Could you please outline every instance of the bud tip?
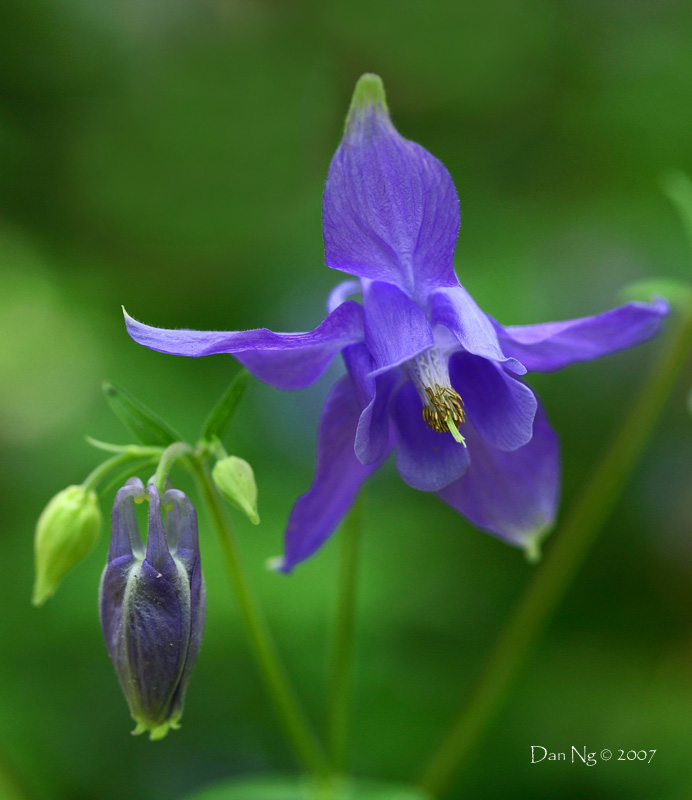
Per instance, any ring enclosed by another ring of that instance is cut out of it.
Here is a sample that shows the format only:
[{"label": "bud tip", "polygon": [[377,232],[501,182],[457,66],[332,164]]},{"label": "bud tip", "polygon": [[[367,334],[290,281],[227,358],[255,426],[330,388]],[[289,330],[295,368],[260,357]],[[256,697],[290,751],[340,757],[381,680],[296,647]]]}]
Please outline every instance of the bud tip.
[{"label": "bud tip", "polygon": [[378,75],[371,73],[365,73],[357,82],[353,94],[346,122],[347,130],[356,122],[361,119],[369,109],[388,117],[389,113],[384,86],[382,80]]},{"label": "bud tip", "polygon": [[542,542],[543,536],[539,533],[531,535],[524,546],[524,551],[527,562],[532,565],[538,564],[542,559]]}]

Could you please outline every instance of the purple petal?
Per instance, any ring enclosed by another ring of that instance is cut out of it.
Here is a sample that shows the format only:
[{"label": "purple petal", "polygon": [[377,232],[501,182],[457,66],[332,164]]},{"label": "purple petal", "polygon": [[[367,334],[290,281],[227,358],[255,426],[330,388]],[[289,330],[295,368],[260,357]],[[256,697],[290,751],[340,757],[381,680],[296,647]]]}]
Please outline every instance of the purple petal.
[{"label": "purple petal", "polygon": [[356,432],[354,448],[356,456],[362,464],[370,464],[381,459],[390,448],[390,433],[389,400],[393,389],[397,382],[398,377],[395,372],[391,371],[372,378],[373,362],[367,348],[363,343],[347,347],[343,354],[362,411],[360,415]]},{"label": "purple petal", "polygon": [[439,497],[477,526],[519,546],[525,546],[538,539],[553,525],[559,500],[560,476],[558,440],[548,421],[543,408],[539,405],[536,415],[532,440],[528,444],[510,452],[498,450],[489,445],[474,429],[473,424],[465,425],[465,434],[472,464],[464,476],[438,493]]},{"label": "purple petal", "polygon": [[516,374],[526,374],[526,368],[513,358],[508,358],[503,352],[500,346],[497,333],[491,321],[465,289],[461,285],[456,287],[437,290],[429,297],[432,325],[441,324],[452,332],[464,350],[475,355],[500,362],[504,362],[506,367]]},{"label": "purple petal", "polygon": [[436,432],[429,428],[422,417],[422,403],[412,383],[407,382],[395,396],[392,411],[396,433],[396,450],[397,468],[403,480],[412,487],[424,491],[437,491],[456,480],[465,472],[469,465],[469,456],[466,446],[455,441],[451,434]]},{"label": "purple petal", "polygon": [[362,277],[396,283],[410,294],[423,296],[430,287],[457,285],[453,267],[453,255],[459,228],[459,203],[451,177],[443,164],[420,146],[403,138],[394,128],[384,104],[373,102],[352,110],[345,135],[331,162],[323,199],[323,227],[327,266]]},{"label": "purple petal", "polygon": [[118,654],[124,660],[120,671],[116,662],[123,687],[135,710],[138,705],[151,721],[164,721],[170,717],[170,703],[183,673],[190,637],[190,609],[180,588],[180,578],[172,558],[162,573],[145,561],[136,580],[136,598],[127,607],[123,622],[123,642]]},{"label": "purple petal", "polygon": [[178,686],[171,700],[170,711],[172,716],[182,713],[187,686],[201,648],[206,615],[206,588],[200,563],[198,558],[190,576],[191,616],[190,638],[186,655],[185,664]]},{"label": "purple petal", "polygon": [[157,351],[170,354],[196,357],[218,353],[231,353],[248,369],[261,380],[279,388],[292,390],[302,388],[316,381],[325,371],[336,354],[348,345],[363,339],[362,307],[354,302],[346,302],[338,306],[314,331],[303,333],[275,333],[265,328],[243,331],[199,331],[184,329],[164,329],[152,327],[136,321],[125,312],[125,320],[128,332],[136,342]]},{"label": "purple petal", "polygon": [[189,499],[182,491],[175,489],[170,489],[164,493],[162,500],[164,507],[170,506],[165,519],[165,525],[166,537],[171,555],[175,556],[182,562],[188,573],[192,571],[199,558],[198,525],[196,512],[193,505]]},{"label": "purple petal", "polygon": [[175,489],[169,489],[162,498],[164,505],[171,503],[171,509],[166,516],[165,525],[170,548],[175,552],[176,559],[183,565],[189,577],[190,605],[190,636],[183,673],[177,689],[171,701],[171,712],[173,716],[182,711],[186,687],[201,647],[206,614],[206,590],[201,565],[198,540],[197,518],[194,506],[183,492]]},{"label": "purple petal", "polygon": [[133,714],[139,719],[143,716],[153,723],[163,723],[170,715],[170,701],[178,686],[189,644],[190,630],[190,609],[186,591],[181,591],[181,576],[171,558],[160,572],[147,561],[137,562],[125,556],[110,562],[103,574],[99,594],[100,614],[105,644]]},{"label": "purple petal", "polygon": [[108,558],[109,562],[123,556],[144,556],[144,549],[140,535],[133,502],[134,498],[144,498],[146,494],[143,484],[138,478],[130,478],[126,483],[116,494],[112,510],[112,518],[111,537]]},{"label": "purple petal", "polygon": [[468,353],[456,353],[450,359],[450,374],[453,386],[463,399],[468,417],[480,435],[491,445],[501,450],[510,451],[525,445],[531,438],[537,401],[531,389],[496,363]]},{"label": "purple petal", "polygon": [[363,294],[363,305],[365,321],[365,342],[373,360],[373,375],[383,373],[433,347],[435,343],[431,327],[422,308],[394,285],[389,283],[364,281]]},{"label": "purple petal", "polygon": [[354,451],[354,440],[360,409],[350,378],[346,376],[334,385],[325,403],[318,433],[316,470],[311,489],[297,500],[290,515],[285,535],[285,551],[279,570],[288,573],[300,562],[312,555],[329,537],[353,503],[362,484],[382,461],[364,467],[356,457]]},{"label": "purple petal", "polygon": [[135,565],[136,559],[131,555],[123,555],[109,560],[102,574],[99,590],[99,612],[104,640],[110,657],[118,671],[121,667],[121,643],[123,620],[122,610],[130,573]]},{"label": "purple petal", "polygon": [[172,560],[167,541],[161,513],[159,494],[155,484],[148,484],[147,489],[149,496],[149,508],[147,542],[146,561],[155,570],[162,573]]},{"label": "purple petal", "polygon": [[[164,523],[161,516],[161,504],[157,487],[151,483],[146,490],[149,496],[149,513],[146,557],[143,561],[128,553],[109,560],[100,584],[99,609],[105,643],[133,715],[139,725],[152,731],[167,722],[174,728],[178,723],[182,710],[185,687],[200,647],[206,608],[206,598],[198,549],[196,516],[193,506],[183,493],[173,489],[164,494],[164,506],[172,505]],[[133,478],[117,495],[113,516],[115,522],[122,508],[132,509],[132,496],[145,497],[142,483]],[[136,523],[133,512],[128,522]],[[176,554],[174,559],[170,553],[170,545]],[[114,539],[119,535],[114,524]]]},{"label": "purple petal", "polygon": [[575,362],[594,359],[644,342],[657,334],[663,319],[669,312],[669,305],[661,299],[650,304],[638,302],[629,303],[598,315],[570,320],[530,325],[504,327],[495,322],[504,352],[518,359],[530,370],[546,372],[556,370]]},{"label": "purple petal", "polygon": [[327,302],[327,309],[328,313],[333,312],[337,307],[345,302],[350,297],[361,292],[361,286],[359,280],[347,280],[338,284],[329,294]]}]

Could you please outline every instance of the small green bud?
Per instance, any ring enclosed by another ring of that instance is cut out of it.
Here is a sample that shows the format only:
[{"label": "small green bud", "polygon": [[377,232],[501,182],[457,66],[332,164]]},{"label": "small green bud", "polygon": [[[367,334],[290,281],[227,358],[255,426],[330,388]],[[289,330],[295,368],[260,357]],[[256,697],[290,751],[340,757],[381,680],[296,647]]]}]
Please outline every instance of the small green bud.
[{"label": "small green bud", "polygon": [[258,524],[260,520],[257,511],[257,488],[252,468],[248,462],[234,456],[229,456],[218,460],[212,471],[212,476],[215,484],[224,498],[244,512],[253,524]]},{"label": "small green bud", "polygon": [[79,485],[72,485],[60,492],[52,498],[40,516],[36,526],[35,541],[35,579],[32,601],[35,606],[42,605],[55,591],[62,578],[88,555],[96,544],[100,532],[102,517],[96,493]]}]

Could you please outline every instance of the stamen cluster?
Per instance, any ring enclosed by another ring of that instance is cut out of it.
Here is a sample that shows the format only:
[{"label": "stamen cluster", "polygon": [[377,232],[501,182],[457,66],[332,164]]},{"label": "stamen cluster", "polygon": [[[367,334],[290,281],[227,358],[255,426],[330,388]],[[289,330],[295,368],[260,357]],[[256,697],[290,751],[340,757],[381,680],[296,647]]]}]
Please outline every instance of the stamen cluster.
[{"label": "stamen cluster", "polygon": [[422,417],[427,422],[427,426],[439,433],[450,433],[449,420],[458,429],[464,421],[466,417],[461,396],[452,387],[445,387],[435,383],[434,388],[426,386],[424,388],[430,404],[425,404],[422,410]]}]

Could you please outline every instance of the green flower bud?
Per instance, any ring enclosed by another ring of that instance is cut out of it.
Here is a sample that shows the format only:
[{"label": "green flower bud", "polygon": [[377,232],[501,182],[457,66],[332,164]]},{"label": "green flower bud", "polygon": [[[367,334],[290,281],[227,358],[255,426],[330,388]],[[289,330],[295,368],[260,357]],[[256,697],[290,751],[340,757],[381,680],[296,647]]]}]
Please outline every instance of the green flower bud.
[{"label": "green flower bud", "polygon": [[95,492],[86,490],[82,485],[72,485],[55,495],[43,511],[37,523],[35,537],[35,579],[32,601],[35,606],[41,605],[53,594],[63,577],[89,554],[96,544],[100,532],[102,517]]},{"label": "green flower bud", "polygon": [[248,462],[234,456],[229,456],[217,461],[212,471],[212,476],[215,484],[225,499],[245,513],[253,524],[258,524],[260,520],[257,511],[257,488],[252,468]]}]

